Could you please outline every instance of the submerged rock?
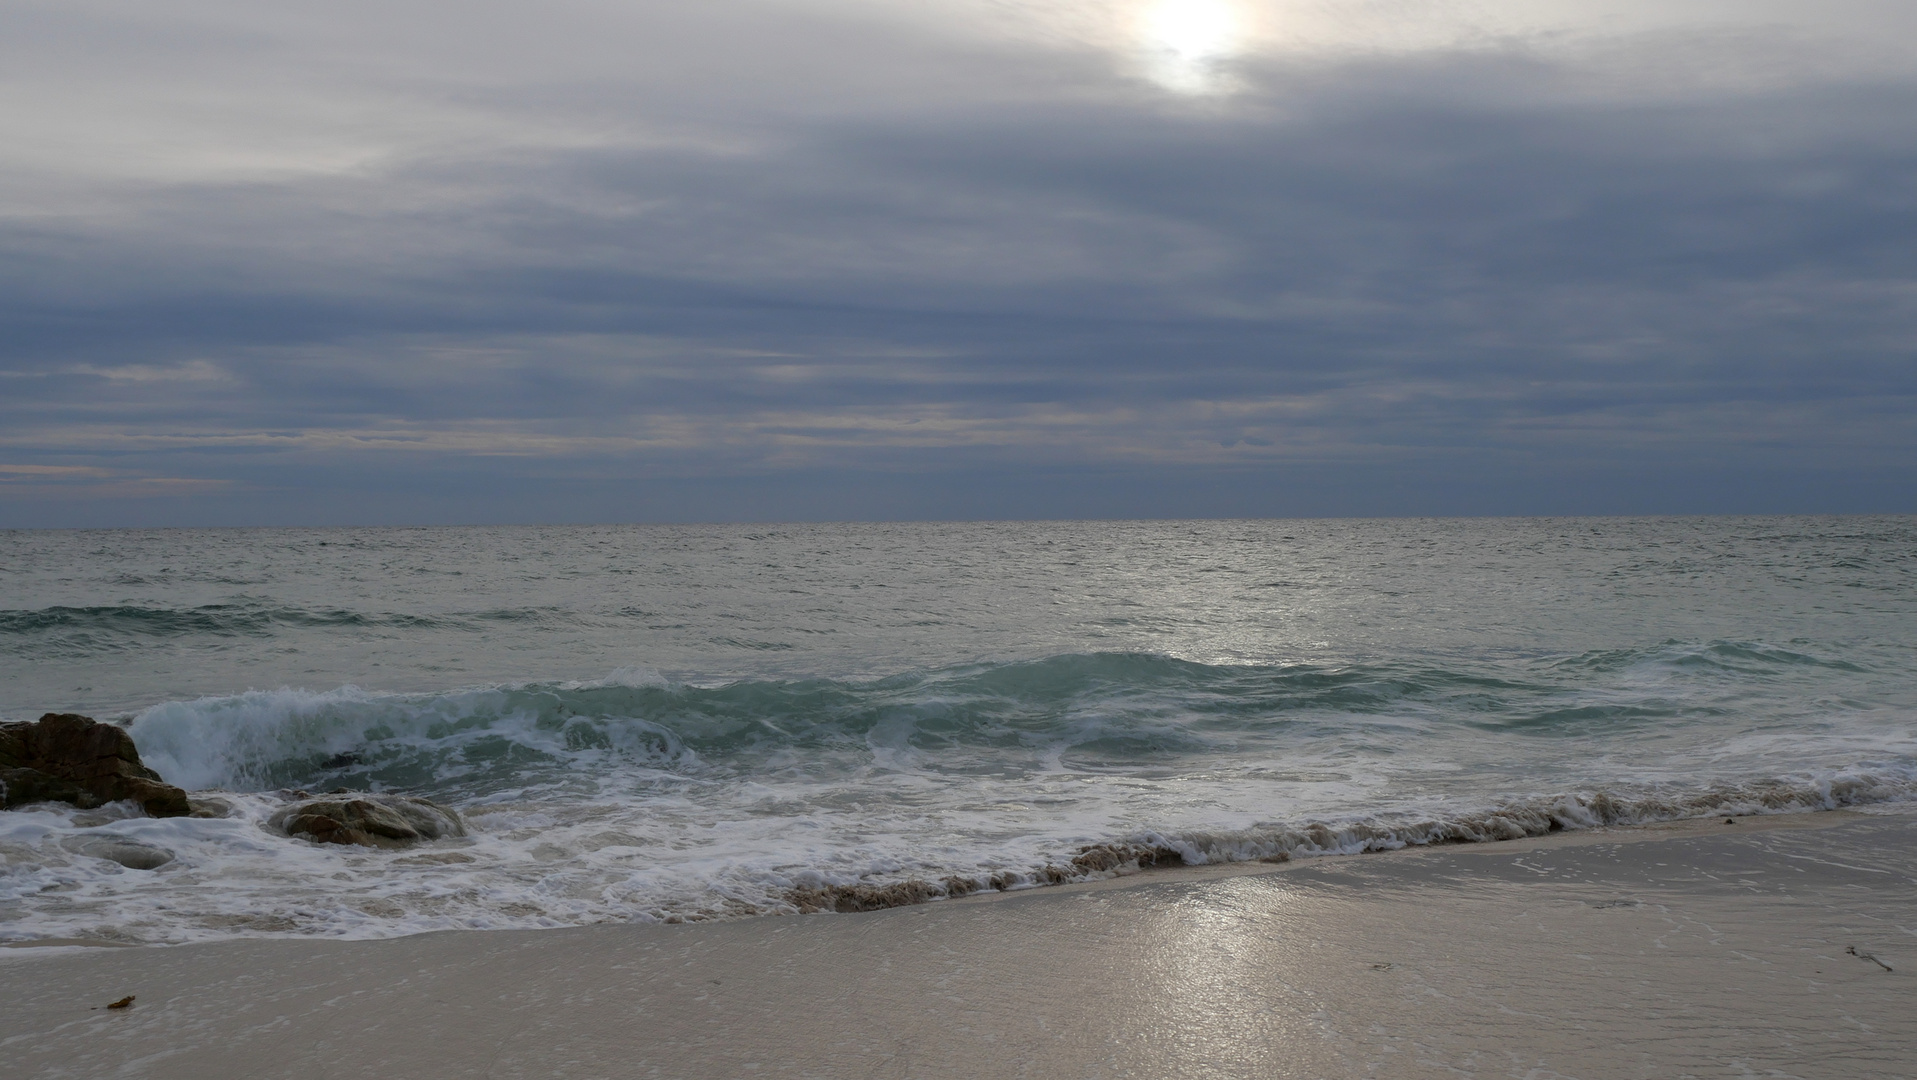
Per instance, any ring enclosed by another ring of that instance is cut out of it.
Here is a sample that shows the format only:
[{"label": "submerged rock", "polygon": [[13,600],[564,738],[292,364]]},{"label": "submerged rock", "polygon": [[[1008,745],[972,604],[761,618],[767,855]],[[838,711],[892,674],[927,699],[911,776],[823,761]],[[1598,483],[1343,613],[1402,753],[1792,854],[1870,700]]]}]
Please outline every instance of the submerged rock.
[{"label": "submerged rock", "polygon": [[200,791],[189,796],[190,816],[196,818],[228,818],[237,816],[238,808],[233,802],[225,798]]},{"label": "submerged rock", "polygon": [[356,794],[319,797],[283,808],[269,817],[268,826],[293,837],[315,842],[393,848],[406,846],[419,841],[466,835],[457,813],[424,799],[409,796]]},{"label": "submerged rock", "polygon": [[183,789],[164,783],[159,774],[142,764],[130,735],[124,729],[80,715],[48,713],[37,721],[0,724],[0,807],[9,808],[34,802],[57,801],[88,809],[123,799],[138,803],[151,817],[183,816],[191,812]]},{"label": "submerged rock", "polygon": [[171,862],[175,857],[172,851],[125,837],[108,834],[88,837],[74,837],[62,842],[62,847],[73,853],[114,862],[129,869],[152,870]]}]

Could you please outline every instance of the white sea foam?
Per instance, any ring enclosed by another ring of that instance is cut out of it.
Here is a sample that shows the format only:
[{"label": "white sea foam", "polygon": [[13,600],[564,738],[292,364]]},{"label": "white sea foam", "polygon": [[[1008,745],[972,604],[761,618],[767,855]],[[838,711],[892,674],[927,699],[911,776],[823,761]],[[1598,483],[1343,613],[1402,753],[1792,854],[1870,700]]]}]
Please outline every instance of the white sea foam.
[{"label": "white sea foam", "polygon": [[[127,818],[94,825],[85,813],[47,809],[0,818],[1,901],[32,916],[0,925],[0,937],[88,937],[124,941],[189,941],[240,935],[317,935],[361,939],[444,929],[538,928],[615,920],[684,920],[789,912],[807,906],[806,894],[842,898],[863,894],[862,908],[989,888],[1017,888],[1128,872],[1142,853],[1171,852],[1188,864],[1354,853],[1428,843],[1508,839],[1561,829],[1677,819],[1687,816],[1801,811],[1913,796],[1913,778],[1852,775],[1796,785],[1775,784],[1637,799],[1585,794],[1422,818],[1401,815],[1230,830],[1142,830],[1096,847],[1125,854],[1117,865],[1084,858],[1089,845],[1060,836],[1007,838],[996,845],[871,828],[855,838],[828,822],[714,823],[690,850],[677,830],[635,807],[598,804],[533,810],[519,805],[472,809],[472,836],[397,852],[317,845],[276,836],[263,823],[279,801],[269,796],[229,796],[240,812],[224,820]],[[156,871],[132,870],[75,852],[63,840],[104,834],[172,852],[174,860]]]}]

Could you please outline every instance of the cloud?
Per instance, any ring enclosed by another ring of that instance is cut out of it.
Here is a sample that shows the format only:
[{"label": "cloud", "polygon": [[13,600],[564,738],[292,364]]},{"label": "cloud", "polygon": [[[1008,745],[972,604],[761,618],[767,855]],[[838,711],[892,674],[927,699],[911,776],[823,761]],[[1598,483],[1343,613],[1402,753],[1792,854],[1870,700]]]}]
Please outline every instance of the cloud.
[{"label": "cloud", "polygon": [[91,502],[203,495],[229,488],[229,481],[218,479],[132,475],[90,466],[23,465],[0,464],[0,505],[13,504],[44,505],[50,503]]},{"label": "cloud", "polygon": [[[158,89],[155,123],[209,149],[110,166],[46,141],[16,154],[21,198],[0,222],[0,444],[13,459],[63,468],[145,468],[247,494],[252,512],[356,513],[370,487],[431,489],[457,474],[521,492],[573,477],[581,514],[607,489],[655,490],[633,514],[673,518],[714,512],[673,484],[754,492],[764,476],[821,491],[817,513],[920,514],[923,504],[860,476],[997,477],[1001,514],[1022,514],[1091,475],[1138,477],[1126,514],[1180,513],[1178,477],[1240,477],[1208,513],[1421,512],[1561,510],[1571,488],[1594,510],[1629,509],[1651,473],[1668,482],[1655,505],[1725,508],[1717,492],[1766,492],[1749,509],[1908,509],[1917,379],[1917,143],[1907,133],[1917,85],[1840,14],[1810,28],[1735,20],[1706,35],[1633,7],[1616,31],[1567,33],[1575,18],[1486,27],[1455,19],[1383,45],[1319,29],[1232,53],[1230,94],[1168,94],[1139,66],[1110,4],[1046,23],[1018,5],[994,33],[953,14],[896,19],[859,6],[732,6],[695,16],[641,5],[623,32],[649,42],[625,67],[596,43],[564,62],[596,17],[571,7],[523,44],[509,9],[478,8],[471,38],[427,42],[429,4],[367,17],[400,36],[337,35],[290,11],[182,8],[176,37],[118,79]],[[87,8],[42,15],[102,69],[130,31],[122,16]],[[438,519],[497,519],[496,504],[474,494],[433,506]],[[185,103],[257,88],[265,100],[214,116]],[[79,93],[49,110],[85,129],[106,119]],[[1271,495],[1303,476],[1336,478],[1339,497]],[[15,498],[11,521],[51,523],[72,509],[40,511]]]}]

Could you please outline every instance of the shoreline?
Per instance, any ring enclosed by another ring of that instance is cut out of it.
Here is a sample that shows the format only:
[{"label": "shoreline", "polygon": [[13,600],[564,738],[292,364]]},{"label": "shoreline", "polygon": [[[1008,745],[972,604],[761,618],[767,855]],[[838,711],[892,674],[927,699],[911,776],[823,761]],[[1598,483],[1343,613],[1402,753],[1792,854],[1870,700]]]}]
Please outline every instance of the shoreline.
[{"label": "shoreline", "polygon": [[[911,878],[885,883],[791,889],[786,900],[798,909],[632,921],[635,925],[687,925],[820,914],[860,914],[921,905],[991,902],[1043,891],[1121,887],[1144,880],[1212,880],[1314,865],[1322,860],[1366,859],[1449,851],[1511,850],[1508,845],[1570,846],[1608,841],[1630,842],[1684,835],[1706,835],[1732,823],[1753,830],[1828,828],[1857,815],[1917,813],[1917,801],[1886,801],[1726,815],[1720,812],[1665,820],[1554,828],[1515,837],[1484,839],[1441,838],[1399,841],[1399,846],[1309,853],[1193,864],[1181,862],[1173,849],[1134,842],[1100,843],[1081,848],[1078,858],[1034,867],[1030,873],[1005,875],[1005,884],[967,878]],[[166,948],[249,940],[322,941],[380,941],[437,933],[545,932],[608,925],[628,925],[628,920],[611,919],[561,927],[438,928],[380,937],[338,937],[314,934],[267,934],[181,941],[128,941],[82,936],[0,941],[0,959],[20,950],[76,948]],[[1087,855],[1107,858],[1116,872],[1099,877],[1102,867],[1081,865]]]},{"label": "shoreline", "polygon": [[[253,1076],[559,1077],[904,1076],[1654,1077],[1776,1072],[1801,1077],[1917,1077],[1917,807],[1901,806],[1660,823],[1262,865],[1189,867],[849,915],[536,930],[449,931],[373,941],[254,939],[152,948],[43,947],[9,950],[0,966],[0,1052],[27,1077],[248,1075]],[[100,1008],[131,993],[134,1006],[111,1014]]]},{"label": "shoreline", "polygon": [[[1707,835],[1733,824],[1751,831],[1830,828],[1858,816],[1907,813],[1917,816],[1917,801],[1852,804],[1832,808],[1794,809],[1743,815],[1706,815],[1666,820],[1564,828],[1519,837],[1479,840],[1439,839],[1357,851],[1338,851],[1194,864],[1172,861],[1174,851],[1137,844],[1097,844],[1082,849],[1082,854],[1124,850],[1135,857],[1109,876],[1064,876],[1078,869],[1069,859],[1066,869],[1051,863],[1007,885],[978,885],[965,878],[912,878],[894,882],[791,890],[798,911],[764,911],[745,914],[632,921],[613,920],[560,927],[520,928],[442,928],[375,938],[354,938],[317,935],[253,935],[219,939],[148,942],[86,937],[0,940],[0,963],[10,951],[76,948],[172,948],[235,941],[379,941],[442,933],[548,932],[611,925],[690,925],[822,914],[852,915],[930,904],[964,904],[999,901],[1041,892],[1122,887],[1147,881],[1203,881],[1299,869],[1330,860],[1406,857],[1435,852],[1512,851],[1511,844],[1557,847],[1606,842],[1639,842],[1680,836]],[[837,894],[862,901],[834,908],[830,899]]]},{"label": "shoreline", "polygon": [[[1833,828],[1858,817],[1906,814],[1917,815],[1917,802],[1886,802],[1752,814],[1714,814],[1668,820],[1560,829],[1507,839],[1471,840],[1442,839],[1353,852],[1329,852],[1196,864],[1152,861],[1154,853],[1168,850],[1131,845],[1135,851],[1143,852],[1145,863],[1111,876],[1024,883],[1002,888],[976,887],[953,893],[930,892],[936,883],[917,878],[882,885],[841,887],[849,894],[897,894],[897,901],[835,910],[822,904],[797,912],[802,916],[817,914],[861,914],[930,903],[961,904],[1000,901],[1038,891],[1119,888],[1145,880],[1213,880],[1302,869],[1326,860],[1368,859],[1450,852],[1511,853],[1514,845],[1534,845],[1521,850],[1542,850],[1609,842],[1626,843],[1717,834],[1723,827],[1741,827],[1749,831],[1795,830]],[[1084,851],[1113,849],[1119,845],[1099,844]],[[782,912],[741,918],[786,917]]]},{"label": "shoreline", "polygon": [[959,903],[1000,900],[1030,892],[1035,888],[1065,889],[1122,887],[1145,875],[1202,880],[1298,871],[1326,862],[1403,858],[1437,854],[1509,854],[1517,851],[1546,850],[1603,843],[1632,843],[1719,835],[1724,828],[1735,827],[1754,832],[1813,830],[1839,827],[1858,819],[1889,816],[1917,816],[1917,803],[1898,802],[1744,815],[1710,815],[1678,819],[1557,830],[1532,836],[1481,841],[1444,840],[1361,852],[1312,854],[1274,861],[1253,860],[1197,865],[1160,866],[1108,879],[1079,881],[1000,892],[981,892],[943,901]]}]

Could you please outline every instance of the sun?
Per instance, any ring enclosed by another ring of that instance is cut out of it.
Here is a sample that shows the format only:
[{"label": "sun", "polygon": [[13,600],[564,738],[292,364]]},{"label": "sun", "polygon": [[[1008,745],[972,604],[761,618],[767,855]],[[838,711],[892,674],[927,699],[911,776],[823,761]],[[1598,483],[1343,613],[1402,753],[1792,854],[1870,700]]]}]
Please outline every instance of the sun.
[{"label": "sun", "polygon": [[1230,51],[1237,38],[1237,14],[1228,0],[1158,0],[1145,12],[1144,21],[1148,41],[1177,56],[1192,59],[1216,58]]},{"label": "sun", "polygon": [[1232,0],[1153,0],[1141,13],[1139,22],[1141,42],[1151,62],[1154,78],[1167,88],[1187,92],[1204,92],[1217,89],[1220,83],[1219,63],[1237,50],[1240,36],[1239,15]]}]

